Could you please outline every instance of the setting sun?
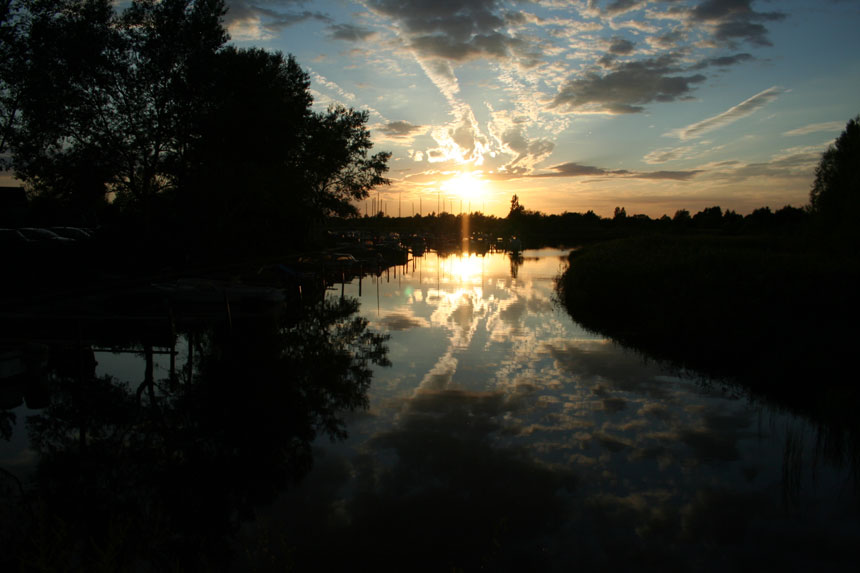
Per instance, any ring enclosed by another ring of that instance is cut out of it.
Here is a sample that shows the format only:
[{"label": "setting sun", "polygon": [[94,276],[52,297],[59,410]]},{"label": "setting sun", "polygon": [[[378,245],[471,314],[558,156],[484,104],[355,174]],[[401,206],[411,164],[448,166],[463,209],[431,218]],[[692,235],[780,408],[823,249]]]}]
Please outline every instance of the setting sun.
[{"label": "setting sun", "polygon": [[459,172],[440,185],[443,193],[463,201],[468,201],[479,202],[486,199],[486,181],[481,178],[481,172]]}]

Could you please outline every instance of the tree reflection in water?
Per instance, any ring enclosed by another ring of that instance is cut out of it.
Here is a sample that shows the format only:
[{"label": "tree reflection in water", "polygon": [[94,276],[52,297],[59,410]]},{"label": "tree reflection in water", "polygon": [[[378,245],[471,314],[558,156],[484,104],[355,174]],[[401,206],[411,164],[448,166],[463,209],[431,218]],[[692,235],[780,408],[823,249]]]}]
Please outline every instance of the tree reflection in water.
[{"label": "tree reflection in water", "polygon": [[318,435],[345,438],[342,412],[367,407],[372,364],[387,365],[386,336],[368,332],[366,321],[355,314],[359,304],[353,300],[330,300],[306,309],[293,319],[260,318],[194,333],[194,372],[159,381],[151,380],[151,358],[140,389],[108,377],[95,377],[93,370],[58,377],[50,406],[28,420],[31,444],[40,457],[31,498],[3,525],[6,529],[14,519],[17,554],[6,553],[2,561],[35,569],[155,569],[223,569],[230,561],[228,538],[257,505],[268,501],[312,467],[311,443]]}]

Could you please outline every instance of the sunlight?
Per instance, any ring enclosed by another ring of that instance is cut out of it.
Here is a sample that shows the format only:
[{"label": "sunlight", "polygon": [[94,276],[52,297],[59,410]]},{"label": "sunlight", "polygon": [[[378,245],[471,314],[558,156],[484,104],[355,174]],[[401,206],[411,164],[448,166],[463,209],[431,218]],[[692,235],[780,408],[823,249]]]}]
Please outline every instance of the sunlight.
[{"label": "sunlight", "polygon": [[442,182],[441,188],[444,193],[455,198],[465,202],[469,201],[474,203],[473,208],[480,208],[479,202],[486,200],[486,181],[481,178],[481,171],[474,172],[459,172],[443,183]]},{"label": "sunlight", "polygon": [[484,258],[474,255],[458,255],[449,257],[444,260],[443,264],[446,268],[446,274],[454,280],[462,284],[481,284],[483,281],[483,268]]}]

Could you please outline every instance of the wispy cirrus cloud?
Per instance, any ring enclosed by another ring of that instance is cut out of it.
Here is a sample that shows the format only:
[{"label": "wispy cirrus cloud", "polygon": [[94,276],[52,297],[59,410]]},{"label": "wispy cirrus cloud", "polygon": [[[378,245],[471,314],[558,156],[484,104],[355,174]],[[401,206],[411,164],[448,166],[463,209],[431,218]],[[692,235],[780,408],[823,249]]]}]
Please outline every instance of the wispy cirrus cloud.
[{"label": "wispy cirrus cloud", "polygon": [[820,160],[822,149],[814,148],[794,148],[772,156],[769,161],[745,163],[741,162],[725,163],[721,168],[715,167],[709,171],[709,178],[729,183],[736,183],[747,180],[761,178],[774,180],[794,178],[803,181],[809,181],[813,174],[815,167]]},{"label": "wispy cirrus cloud", "polygon": [[784,132],[783,135],[788,136],[794,136],[805,135],[813,133],[832,131],[837,131],[842,129],[845,127],[845,123],[840,121],[835,121],[833,122],[827,122],[810,124]]},{"label": "wispy cirrus cloud", "polygon": [[642,159],[645,163],[652,164],[658,164],[680,160],[701,159],[725,148],[725,145],[713,145],[712,142],[708,142],[701,140],[698,144],[694,144],[677,147],[656,149],[646,154]]},{"label": "wispy cirrus cloud", "polygon": [[721,113],[706,119],[669,132],[668,135],[675,136],[682,140],[692,139],[735,122],[754,113],[777,98],[788,90],[778,86],[773,86],[753,96]]}]

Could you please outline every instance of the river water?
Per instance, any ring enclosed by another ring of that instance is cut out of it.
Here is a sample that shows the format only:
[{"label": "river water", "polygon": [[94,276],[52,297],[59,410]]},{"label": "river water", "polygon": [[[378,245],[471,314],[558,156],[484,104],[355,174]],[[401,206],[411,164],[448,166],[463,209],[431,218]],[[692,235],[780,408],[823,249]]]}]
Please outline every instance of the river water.
[{"label": "river water", "polygon": [[819,425],[746,398],[735,388],[657,364],[575,324],[554,297],[555,281],[566,265],[567,250],[528,250],[520,260],[503,253],[439,257],[431,253],[388,277],[346,285],[343,294],[361,300],[361,312],[372,328],[389,333],[391,368],[375,368],[368,413],[352,418],[346,443],[318,443],[317,465],[306,481],[314,512],[340,555],[360,554],[377,563],[401,562],[403,571],[425,564],[432,570],[693,570],[770,569],[807,570],[852,562],[860,540],[856,476],[844,450],[828,458]]},{"label": "river water", "polygon": [[[288,339],[303,361],[279,373],[258,367],[270,339],[230,335],[231,344],[244,345],[238,379],[213,334],[198,352],[195,378],[225,391],[221,393],[164,385],[157,392],[100,390],[109,404],[139,404],[148,394],[158,416],[140,417],[113,439],[120,422],[87,419],[90,452],[100,443],[111,454],[97,475],[120,473],[125,464],[139,494],[185,508],[181,517],[157,517],[177,528],[186,519],[224,548],[224,561],[199,561],[206,568],[298,570],[507,571],[843,570],[856,563],[860,538],[856,449],[850,438],[830,430],[825,422],[797,417],[729,385],[658,364],[576,324],[555,298],[555,280],[566,266],[567,250],[524,251],[522,258],[499,253],[417,257],[408,264],[330,289],[329,303],[354,299],[360,304],[343,315],[366,320],[369,331],[387,334],[388,366],[363,362],[369,380],[359,370],[335,369],[338,353],[319,352],[347,334],[318,336],[311,321],[307,330],[290,330]],[[74,421],[57,425],[45,420],[24,423],[35,412],[19,406],[0,454],[4,469],[21,477],[40,457],[62,466],[60,453],[80,440],[81,419],[55,411],[55,418]],[[118,353],[96,348],[97,377],[139,382],[147,365],[141,353]],[[185,371],[189,349],[201,340],[180,335],[173,370]],[[125,494],[110,494],[150,519],[159,502],[131,503]],[[148,377],[168,378],[168,358],[155,354]],[[344,440],[306,430],[343,421]],[[87,503],[129,486],[101,477],[106,483]],[[270,385],[300,378],[315,382],[273,394]],[[360,391],[338,389],[329,371],[353,381]],[[160,546],[170,546],[156,526],[143,530]],[[207,529],[224,512],[233,527]],[[139,556],[130,561],[138,569],[161,562]],[[40,469],[41,488],[58,480]],[[346,344],[355,358],[363,352],[356,344]],[[330,394],[314,395],[320,380]],[[343,406],[368,405],[343,415]]]}]

